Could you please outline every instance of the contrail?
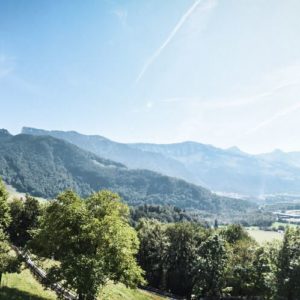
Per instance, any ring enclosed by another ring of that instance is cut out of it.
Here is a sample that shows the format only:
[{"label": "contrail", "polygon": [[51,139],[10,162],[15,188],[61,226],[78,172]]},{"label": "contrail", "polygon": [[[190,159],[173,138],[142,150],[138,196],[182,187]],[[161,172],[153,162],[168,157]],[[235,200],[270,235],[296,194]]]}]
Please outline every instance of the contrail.
[{"label": "contrail", "polygon": [[253,133],[262,128],[270,124],[276,120],[299,109],[300,109],[300,103],[294,105],[289,107],[284,110],[277,113],[270,118],[263,121],[253,128],[247,131],[244,135],[248,135]]},{"label": "contrail", "polygon": [[[151,64],[153,63],[164,49],[172,40],[187,20],[193,13],[201,3],[204,0],[198,0],[193,3],[193,4],[184,14],[176,25],[171,32],[167,38],[163,43],[145,63],[141,71],[137,77],[135,83],[138,83]],[[207,10],[211,9],[215,5],[215,1],[210,2],[202,9]]]}]

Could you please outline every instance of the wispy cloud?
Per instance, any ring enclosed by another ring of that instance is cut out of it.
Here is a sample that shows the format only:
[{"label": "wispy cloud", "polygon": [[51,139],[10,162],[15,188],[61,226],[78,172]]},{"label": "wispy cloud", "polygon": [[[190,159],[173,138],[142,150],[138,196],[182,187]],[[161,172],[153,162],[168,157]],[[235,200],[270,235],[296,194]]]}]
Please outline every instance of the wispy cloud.
[{"label": "wispy cloud", "polygon": [[32,83],[18,74],[17,69],[17,62],[16,64],[17,59],[15,57],[0,53],[0,79],[6,79],[9,84],[10,85],[17,89],[21,89],[21,90],[34,95],[43,96],[42,92],[40,87]]},{"label": "wispy cloud", "polygon": [[0,54],[0,79],[4,78],[11,74],[14,71],[15,67],[15,58],[2,54]]},{"label": "wispy cloud", "polygon": [[205,12],[210,10],[215,7],[216,3],[216,0],[210,0],[206,1],[200,0],[196,0],[192,5],[183,15],[175,26],[170,33],[166,39],[161,45],[145,63],[142,69],[138,75],[135,82],[138,83],[141,79],[147,70],[154,62],[159,56],[162,52],[174,38],[178,32],[182,27],[185,23],[197,9],[201,9],[201,11]]},{"label": "wispy cloud", "polygon": [[252,134],[256,132],[262,128],[267,126],[271,124],[277,120],[283,117],[300,109],[300,103],[297,103],[297,104],[290,106],[283,110],[278,112],[272,116],[270,118],[266,119],[254,127],[245,132],[244,135],[247,135]]},{"label": "wispy cloud", "polygon": [[217,110],[235,108],[246,109],[260,105],[264,102],[276,101],[277,103],[282,102],[282,96],[278,97],[293,88],[298,88],[300,85],[300,63],[297,62],[292,65],[280,69],[264,76],[253,86],[248,86],[244,88],[242,92],[239,92],[240,96],[230,96],[218,98],[208,98],[193,96],[195,97],[173,97],[161,99],[159,102],[175,105],[181,105],[190,106],[192,110],[196,109],[203,110]]},{"label": "wispy cloud", "polygon": [[128,11],[126,9],[122,8],[118,8],[112,11],[113,15],[115,15],[123,26],[127,26]]}]

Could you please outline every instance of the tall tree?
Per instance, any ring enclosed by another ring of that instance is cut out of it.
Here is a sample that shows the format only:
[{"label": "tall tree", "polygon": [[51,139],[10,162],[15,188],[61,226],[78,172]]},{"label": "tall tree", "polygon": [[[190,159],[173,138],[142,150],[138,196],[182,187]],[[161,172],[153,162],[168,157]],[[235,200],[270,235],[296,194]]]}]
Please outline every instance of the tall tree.
[{"label": "tall tree", "polygon": [[276,290],[275,270],[276,266],[275,265],[276,260],[278,251],[275,243],[271,243],[273,244],[268,244],[263,246],[256,249],[253,264],[253,274],[252,283],[253,295],[259,296],[263,299],[271,299],[274,295]]},{"label": "tall tree", "polygon": [[38,219],[41,214],[41,208],[38,200],[26,194],[25,200],[19,199],[14,199],[10,204],[11,222],[8,228],[8,232],[11,240],[16,246],[21,246],[21,247],[25,246],[27,242],[31,239],[31,235],[30,231],[36,228],[38,224]]},{"label": "tall tree", "polygon": [[217,234],[214,234],[211,236],[202,243],[198,251],[198,256],[194,263],[196,275],[195,276],[195,283],[193,292],[195,296],[199,299],[202,297],[214,297],[214,299],[219,299],[222,295],[223,288],[225,288],[225,277],[228,259],[227,255],[226,244],[224,240]]},{"label": "tall tree", "polygon": [[167,264],[167,286],[173,293],[185,296],[190,297],[192,293],[194,282],[194,268],[198,253],[197,253],[201,244],[207,237],[208,231],[198,224],[185,222],[181,223],[177,223],[168,227],[166,232],[170,243],[168,251]]},{"label": "tall tree", "polygon": [[166,235],[165,230],[165,226],[159,222],[155,220],[149,220],[141,219],[137,227],[138,231],[138,235],[140,242],[140,247],[138,255],[138,261],[141,266],[145,272],[145,276],[147,281],[149,285],[163,290],[166,289],[166,280],[167,258],[167,254],[169,247],[169,241]]},{"label": "tall tree", "polygon": [[61,263],[49,269],[49,282],[61,281],[64,286],[77,291],[80,300],[90,300],[95,298],[100,289],[108,280],[119,281],[133,287],[142,282],[142,272],[135,260],[135,256],[138,250],[138,241],[136,233],[128,224],[128,207],[122,203],[117,195],[107,191],[96,193],[84,201],[71,191],[66,191],[48,206],[41,220],[41,224],[31,244],[34,251],[46,257],[54,256]]},{"label": "tall tree", "polygon": [[278,255],[278,262],[276,275],[277,279],[277,292],[278,296],[288,300],[294,300],[299,298],[300,292],[300,228],[294,229],[288,228],[285,233],[284,240],[281,248]]},{"label": "tall tree", "polygon": [[7,228],[9,225],[11,220],[10,215],[9,207],[7,202],[8,198],[8,194],[4,185],[0,177],[0,282],[1,284],[2,274],[8,272],[14,272],[18,270],[19,265],[20,261],[16,257],[12,255],[10,246],[6,234]]}]

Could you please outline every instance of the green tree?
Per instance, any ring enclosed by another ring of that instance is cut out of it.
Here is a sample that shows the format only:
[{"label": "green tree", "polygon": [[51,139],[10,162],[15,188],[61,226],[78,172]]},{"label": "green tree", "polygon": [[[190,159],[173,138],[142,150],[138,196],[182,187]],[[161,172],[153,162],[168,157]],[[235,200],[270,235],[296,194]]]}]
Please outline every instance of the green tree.
[{"label": "green tree", "polygon": [[147,281],[149,285],[163,290],[166,289],[166,279],[167,257],[167,252],[169,248],[169,241],[165,231],[165,226],[159,222],[155,220],[151,220],[141,219],[137,227],[139,240],[140,240],[140,247],[138,255],[138,261],[141,266],[145,272],[145,276]]},{"label": "green tree", "polygon": [[245,229],[241,225],[237,224],[233,224],[231,225],[230,225],[220,231],[221,236],[230,244],[232,245],[242,240],[247,240],[251,239],[249,235]]},{"label": "green tree", "polygon": [[258,296],[259,296],[263,299],[272,299],[275,293],[276,284],[275,275],[275,268],[276,268],[275,264],[278,252],[277,248],[275,244],[269,244],[262,247],[257,248],[254,255],[253,268],[253,272],[252,287],[254,291],[252,294]]},{"label": "green tree", "polygon": [[8,228],[8,231],[10,239],[16,246],[21,246],[21,247],[25,246],[27,242],[31,239],[31,235],[30,231],[36,228],[38,224],[38,219],[41,214],[41,208],[38,200],[26,194],[25,200],[19,199],[14,199],[10,204],[11,222]]},{"label": "green tree", "polygon": [[256,244],[252,239],[242,239],[237,241],[233,244],[229,244],[228,253],[229,258],[228,263],[228,270],[226,278],[227,284],[226,282],[227,287],[230,287],[231,295],[236,296],[252,296],[256,295],[256,291],[253,280],[254,274],[254,267],[253,263],[255,258]]},{"label": "green tree", "polygon": [[284,239],[278,255],[278,259],[276,276],[277,280],[277,292],[278,296],[284,299],[290,300],[294,300],[299,299],[300,291],[300,228],[294,229],[288,228],[285,233]]},{"label": "green tree", "polygon": [[47,207],[45,213],[42,217],[40,228],[36,231],[35,236],[31,244],[34,251],[45,257],[53,256],[60,262],[59,266],[51,267],[48,272],[49,282],[61,282],[67,288],[76,290],[80,300],[87,300],[94,299],[102,286],[109,280],[124,283],[128,286],[134,287],[138,284],[143,282],[141,270],[134,259],[138,249],[138,241],[136,232],[128,224],[128,207],[122,204],[118,195],[105,191],[94,194],[84,201],[71,191],[63,193]]},{"label": "green tree", "polygon": [[208,230],[197,224],[184,222],[174,224],[168,227],[166,232],[170,244],[168,248],[167,263],[167,286],[173,293],[184,296],[189,297],[191,296],[194,284],[194,271],[195,261],[197,260],[199,248],[208,235]]},{"label": "green tree", "polygon": [[195,267],[195,283],[193,293],[197,299],[204,297],[212,297],[215,299],[219,299],[222,295],[222,291],[225,287],[225,277],[228,259],[225,241],[217,234],[213,234],[201,244],[198,250],[198,258],[194,261]]}]

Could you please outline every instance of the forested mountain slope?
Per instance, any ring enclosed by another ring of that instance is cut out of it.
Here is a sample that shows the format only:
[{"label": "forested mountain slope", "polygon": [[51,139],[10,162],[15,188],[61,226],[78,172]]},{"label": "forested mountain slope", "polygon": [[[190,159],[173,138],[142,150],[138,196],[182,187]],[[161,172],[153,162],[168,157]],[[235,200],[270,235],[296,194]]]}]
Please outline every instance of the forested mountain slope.
[{"label": "forested mountain slope", "polygon": [[63,131],[48,131],[39,129],[24,127],[21,133],[35,135],[49,135],[53,137],[62,139],[74,144],[83,149],[91,152],[101,157],[120,162],[133,169],[147,169],[164,174],[169,176],[182,178],[188,181],[194,182],[193,176],[185,167],[182,163],[173,159],[157,153],[146,151],[135,148],[123,143],[119,143],[98,135],[85,135],[72,131],[65,132]]},{"label": "forested mountain slope", "polygon": [[171,204],[181,208],[193,208],[213,213],[236,211],[244,211],[248,209],[252,209],[254,205],[246,201],[217,196],[206,189],[186,182],[182,180],[166,176],[147,170],[132,170],[121,164],[101,158],[96,155],[81,149],[74,145],[65,141],[48,136],[35,136],[24,134],[13,136],[3,131],[0,135],[0,174],[7,183],[12,185],[22,192],[27,192],[33,195],[49,198],[54,197],[60,192],[66,189],[72,189],[84,196],[95,190],[108,189],[117,192],[130,204]]},{"label": "forested mountain slope", "polygon": [[37,135],[49,135],[66,140],[84,149],[106,158],[123,163],[130,168],[136,168],[147,169],[157,171],[170,176],[177,177],[218,192],[237,193],[242,195],[259,196],[267,194],[285,193],[300,194],[300,154],[296,152],[292,153],[275,152],[275,153],[260,155],[251,155],[243,152],[235,147],[225,150],[209,145],[193,142],[185,142],[173,144],[124,144],[115,142],[100,136],[93,136],[83,135],[75,132],[49,131],[31,128],[23,128],[23,133],[27,133]]}]

